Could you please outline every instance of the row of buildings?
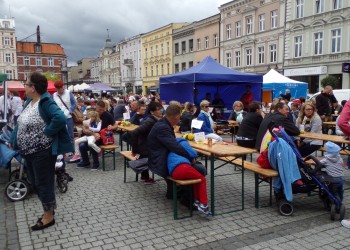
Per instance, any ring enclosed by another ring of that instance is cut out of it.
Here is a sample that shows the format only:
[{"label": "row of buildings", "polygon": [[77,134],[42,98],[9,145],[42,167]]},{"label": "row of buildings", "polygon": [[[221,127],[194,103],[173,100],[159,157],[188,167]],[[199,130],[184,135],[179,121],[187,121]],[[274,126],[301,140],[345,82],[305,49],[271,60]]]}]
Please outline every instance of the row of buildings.
[{"label": "row of buildings", "polygon": [[[66,68],[66,57],[57,60],[57,68],[62,76],[67,75],[67,82],[100,82],[107,83],[118,89],[133,89],[133,91],[146,93],[148,89],[158,85],[159,77],[183,71],[197,64],[208,55],[227,67],[244,72],[264,74],[272,68],[294,79],[309,83],[309,92],[317,92],[322,79],[328,75],[335,75],[339,80],[339,88],[349,88],[350,52],[350,1],[344,0],[233,0],[218,7],[219,14],[191,23],[171,23],[148,32],[124,39],[114,44],[108,36],[105,45],[100,51],[97,58],[84,58],[78,61],[78,66]],[[20,59],[19,42],[17,43],[17,67],[10,69],[7,57],[15,58],[16,50],[8,45],[15,43],[15,37],[9,37],[5,46],[4,35],[0,33],[1,43],[0,50],[0,70],[7,74],[11,71],[14,76],[19,78],[26,74],[25,59]],[[29,61],[33,60],[38,63],[36,46],[41,42],[37,38],[37,43],[33,43],[34,53],[33,57],[29,56]],[[50,61],[41,60],[41,68]],[[51,57],[55,66],[55,58]],[[0,31],[4,28],[0,25]]]}]

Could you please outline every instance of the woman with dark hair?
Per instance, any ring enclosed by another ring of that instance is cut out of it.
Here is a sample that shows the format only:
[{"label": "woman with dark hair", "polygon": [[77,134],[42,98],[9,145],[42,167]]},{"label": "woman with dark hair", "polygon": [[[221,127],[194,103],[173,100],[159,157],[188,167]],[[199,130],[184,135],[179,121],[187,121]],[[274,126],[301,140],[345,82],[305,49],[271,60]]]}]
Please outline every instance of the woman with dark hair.
[{"label": "woman with dark hair", "polygon": [[255,147],[256,139],[257,134],[264,115],[261,108],[261,104],[257,102],[251,102],[249,105],[249,112],[246,114],[239,127],[236,138],[237,144],[244,147],[253,148]]},{"label": "woman with dark hair", "polygon": [[[153,126],[158,120],[162,118],[163,107],[160,102],[151,101],[148,106],[148,115],[141,125],[131,132],[130,133],[130,142],[132,149],[132,155],[135,156],[135,159],[146,158],[148,157],[147,137]],[[153,179],[149,177],[149,170],[144,170],[141,174],[141,180],[145,180],[145,184],[153,184]]]},{"label": "woman with dark hair", "polygon": [[185,103],[185,108],[184,112],[182,112],[180,119],[180,131],[182,132],[191,131],[191,125],[193,118],[194,118],[193,113],[195,109],[195,107],[192,103],[188,102]]},{"label": "woman with dark hair", "polygon": [[37,72],[33,72],[30,76],[29,80],[24,84],[26,96],[28,97],[23,110],[18,119],[18,123],[11,136],[10,142],[10,146],[19,151],[24,158],[30,182],[36,191],[43,206],[44,214],[40,217],[35,225],[30,228],[34,231],[43,229],[55,224],[54,215],[54,209],[56,209],[56,205],[54,185],[55,181],[55,166],[57,155],[73,151],[73,146],[71,142],[67,131],[66,124],[67,118],[47,91],[48,82],[45,76]]}]

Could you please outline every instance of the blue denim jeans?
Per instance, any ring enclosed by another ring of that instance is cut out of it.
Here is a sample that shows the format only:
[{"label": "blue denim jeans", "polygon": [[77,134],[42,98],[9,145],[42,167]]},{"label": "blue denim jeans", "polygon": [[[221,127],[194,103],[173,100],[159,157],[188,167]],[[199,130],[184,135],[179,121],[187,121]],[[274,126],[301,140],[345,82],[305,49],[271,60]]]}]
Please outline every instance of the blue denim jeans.
[{"label": "blue denim jeans", "polygon": [[84,164],[86,164],[90,163],[88,153],[89,149],[92,155],[93,161],[93,167],[98,167],[99,165],[98,153],[94,150],[92,149],[88,146],[88,142],[83,142],[79,144],[79,149],[81,158],[80,162]]},{"label": "blue denim jeans", "polygon": [[342,177],[332,177],[331,179],[331,183],[329,187],[329,191],[338,199],[342,202],[343,201],[343,197],[344,189],[343,191],[344,178]]},{"label": "blue denim jeans", "polygon": [[55,166],[57,155],[52,155],[52,151],[51,146],[50,148],[39,152],[28,155],[23,156],[26,166],[29,180],[33,187],[37,192],[39,198],[42,204],[44,211],[52,211],[56,209],[55,190]]},{"label": "blue denim jeans", "polygon": [[68,134],[70,138],[71,142],[73,145],[74,147],[74,123],[73,118],[68,118],[66,122],[67,124],[67,128]]}]

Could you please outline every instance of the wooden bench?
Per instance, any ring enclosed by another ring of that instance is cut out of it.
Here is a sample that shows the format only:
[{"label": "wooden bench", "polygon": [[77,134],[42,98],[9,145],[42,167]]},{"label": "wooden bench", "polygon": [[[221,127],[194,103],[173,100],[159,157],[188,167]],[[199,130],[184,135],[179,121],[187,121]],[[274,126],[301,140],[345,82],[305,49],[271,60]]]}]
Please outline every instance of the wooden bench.
[{"label": "wooden bench", "polygon": [[[273,169],[266,169],[262,168],[256,163],[244,160],[243,162],[244,166],[244,170],[249,170],[253,172],[255,176],[255,207],[259,209],[259,186],[262,182],[266,182],[269,184],[270,190],[269,195],[270,199],[269,201],[271,207],[272,203],[272,178],[278,176],[278,171],[277,171]],[[227,163],[231,163],[232,164],[239,167],[242,167],[242,160],[240,159],[236,159],[235,157],[229,156],[231,157],[223,157],[217,158]]]},{"label": "wooden bench", "polygon": [[[339,152],[341,155],[350,155],[350,150],[344,150],[344,149]],[[326,148],[325,147],[321,147],[321,148],[317,150],[322,152],[322,154],[323,156],[324,152],[326,152]]]},{"label": "wooden bench", "polygon": [[113,158],[113,169],[114,171],[116,167],[115,164],[115,149],[119,147],[118,146],[114,144],[112,145],[104,145],[98,146],[101,148],[102,154],[102,168],[104,172],[105,170],[105,156],[109,154],[111,154]]},{"label": "wooden bench", "polygon": [[192,186],[195,184],[201,183],[201,179],[195,179],[181,180],[177,180],[169,176],[166,178],[171,181],[173,184],[173,212],[174,220],[182,219],[185,218],[192,217],[193,211],[193,187],[191,190],[191,197],[189,207],[190,212],[189,216],[178,217],[177,199],[177,195],[178,187],[181,186],[186,186],[190,185]]},{"label": "wooden bench", "polygon": [[[120,151],[122,152],[118,152],[124,157],[124,183],[126,183],[126,169],[128,166],[127,167],[128,161],[136,160],[134,159],[136,158],[132,155],[132,151]],[[138,175],[136,172],[136,178],[135,180],[137,183],[138,179]]]}]

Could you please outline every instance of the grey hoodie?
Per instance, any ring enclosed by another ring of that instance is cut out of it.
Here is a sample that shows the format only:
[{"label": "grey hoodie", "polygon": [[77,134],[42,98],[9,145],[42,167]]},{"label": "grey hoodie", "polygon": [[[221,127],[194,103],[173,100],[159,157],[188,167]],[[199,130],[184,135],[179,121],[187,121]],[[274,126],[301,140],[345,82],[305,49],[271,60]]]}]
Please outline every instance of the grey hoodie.
[{"label": "grey hoodie", "polygon": [[343,172],[342,163],[343,165],[343,160],[340,156],[339,154],[328,154],[326,153],[324,157],[320,160],[321,164],[322,164],[326,167],[326,171],[329,176],[336,177],[340,177],[344,176]]}]

